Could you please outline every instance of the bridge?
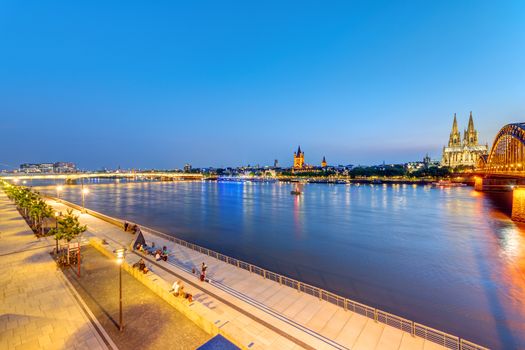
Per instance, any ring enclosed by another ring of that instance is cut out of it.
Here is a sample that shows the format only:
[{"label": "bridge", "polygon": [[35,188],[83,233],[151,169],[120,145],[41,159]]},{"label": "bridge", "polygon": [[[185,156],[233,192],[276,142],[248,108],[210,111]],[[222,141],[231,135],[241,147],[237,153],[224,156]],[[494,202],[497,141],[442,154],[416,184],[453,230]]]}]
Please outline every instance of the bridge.
[{"label": "bridge", "polygon": [[3,179],[16,181],[33,180],[64,180],[64,182],[72,182],[83,179],[92,178],[104,178],[119,179],[123,178],[138,179],[157,179],[170,181],[185,180],[201,180],[204,178],[202,174],[192,173],[159,172],[136,172],[102,173],[97,173],[92,172],[88,173],[72,173],[56,174],[52,173],[48,174],[10,174],[2,176]]},{"label": "bridge", "polygon": [[475,189],[479,191],[513,191],[512,212],[512,219],[515,221],[525,222],[525,123],[513,123],[506,125],[499,131],[494,140],[490,153],[486,156],[480,158],[477,168],[477,176],[475,179]]},{"label": "bridge", "polygon": [[496,136],[490,152],[488,156],[481,158],[477,168],[487,175],[494,175],[514,177],[520,178],[525,177],[525,123],[515,123],[506,125],[500,130]]}]

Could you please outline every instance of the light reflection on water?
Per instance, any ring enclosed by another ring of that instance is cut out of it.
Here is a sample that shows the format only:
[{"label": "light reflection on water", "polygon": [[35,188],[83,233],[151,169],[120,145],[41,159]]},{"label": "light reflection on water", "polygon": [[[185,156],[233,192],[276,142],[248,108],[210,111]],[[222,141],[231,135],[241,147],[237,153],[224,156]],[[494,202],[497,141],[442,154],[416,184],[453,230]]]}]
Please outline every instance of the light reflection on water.
[{"label": "light reflection on water", "polygon": [[[353,299],[494,348],[525,348],[525,231],[494,207],[492,200],[470,188],[435,189],[428,187],[404,185],[363,185],[359,186],[315,184],[304,185],[300,196],[289,195],[296,186],[279,183],[242,183],[188,182],[128,183],[91,185],[85,206],[111,215],[132,220],[204,246],[335,292]],[[65,186],[62,196],[74,202],[80,202],[79,186]],[[55,195],[52,187],[41,187],[42,191]]]}]

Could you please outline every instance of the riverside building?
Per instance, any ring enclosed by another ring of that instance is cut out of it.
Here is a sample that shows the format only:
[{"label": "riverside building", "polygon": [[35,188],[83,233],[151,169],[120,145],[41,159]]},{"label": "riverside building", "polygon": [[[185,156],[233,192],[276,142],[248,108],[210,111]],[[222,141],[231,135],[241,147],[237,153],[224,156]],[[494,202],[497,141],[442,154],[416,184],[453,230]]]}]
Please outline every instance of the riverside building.
[{"label": "riverside building", "polygon": [[292,169],[291,169],[293,173],[308,172],[318,172],[322,170],[322,169],[326,169],[328,165],[327,166],[326,158],[323,156],[320,167],[313,166],[305,163],[305,158],[304,154],[299,145],[296,152],[294,152],[293,159],[294,160]]},{"label": "riverside building", "polygon": [[19,166],[19,171],[25,173],[72,173],[77,171],[75,163],[69,162],[56,162],[54,163],[24,163]]},{"label": "riverside building", "polygon": [[463,134],[463,138],[461,138],[461,134],[458,129],[456,114],[454,114],[453,126],[449,138],[448,146],[443,147],[443,153],[441,163],[442,166],[446,166],[454,168],[460,166],[475,166],[477,163],[479,158],[488,154],[488,145],[481,145],[478,141],[478,133],[474,126],[472,112],[470,112],[468,127]]},{"label": "riverside building", "polygon": [[294,170],[299,170],[304,168],[305,167],[304,158],[304,152],[302,152],[300,146],[298,146],[298,148],[297,152],[294,152],[294,164],[293,166]]}]

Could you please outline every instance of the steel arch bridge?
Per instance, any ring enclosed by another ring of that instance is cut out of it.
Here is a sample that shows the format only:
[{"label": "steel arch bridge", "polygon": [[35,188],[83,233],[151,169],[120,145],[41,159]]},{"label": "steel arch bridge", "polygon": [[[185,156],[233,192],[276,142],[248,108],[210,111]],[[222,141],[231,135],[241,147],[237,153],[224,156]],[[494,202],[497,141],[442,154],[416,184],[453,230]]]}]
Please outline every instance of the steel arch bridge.
[{"label": "steel arch bridge", "polygon": [[525,123],[513,123],[506,125],[499,131],[494,140],[490,153],[486,157],[481,157],[478,163],[478,169],[488,175],[507,175],[520,177],[525,176]]}]

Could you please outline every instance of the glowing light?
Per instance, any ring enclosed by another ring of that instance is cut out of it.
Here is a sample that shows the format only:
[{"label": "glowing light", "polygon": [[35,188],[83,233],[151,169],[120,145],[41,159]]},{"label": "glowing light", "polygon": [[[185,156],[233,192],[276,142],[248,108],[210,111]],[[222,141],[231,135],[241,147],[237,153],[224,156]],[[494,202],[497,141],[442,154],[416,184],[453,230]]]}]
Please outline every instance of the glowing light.
[{"label": "glowing light", "polygon": [[123,248],[118,248],[120,249],[117,249],[113,252],[116,254],[117,260],[116,258],[116,263],[119,265],[121,265],[124,260],[125,250],[127,249]]},{"label": "glowing light", "polygon": [[83,194],[88,194],[89,192],[90,191],[86,188],[82,189],[82,191]]},{"label": "glowing light", "polygon": [[63,190],[63,186],[57,185],[56,188],[57,191],[62,191]]},{"label": "glowing light", "polygon": [[471,191],[470,193],[470,196],[475,197],[481,197],[481,193],[480,192],[473,190],[475,191]]},{"label": "glowing light", "polygon": [[517,258],[524,252],[522,247],[523,241],[520,235],[518,230],[514,227],[509,227],[502,230],[502,246],[505,254],[508,258],[513,259]]}]

